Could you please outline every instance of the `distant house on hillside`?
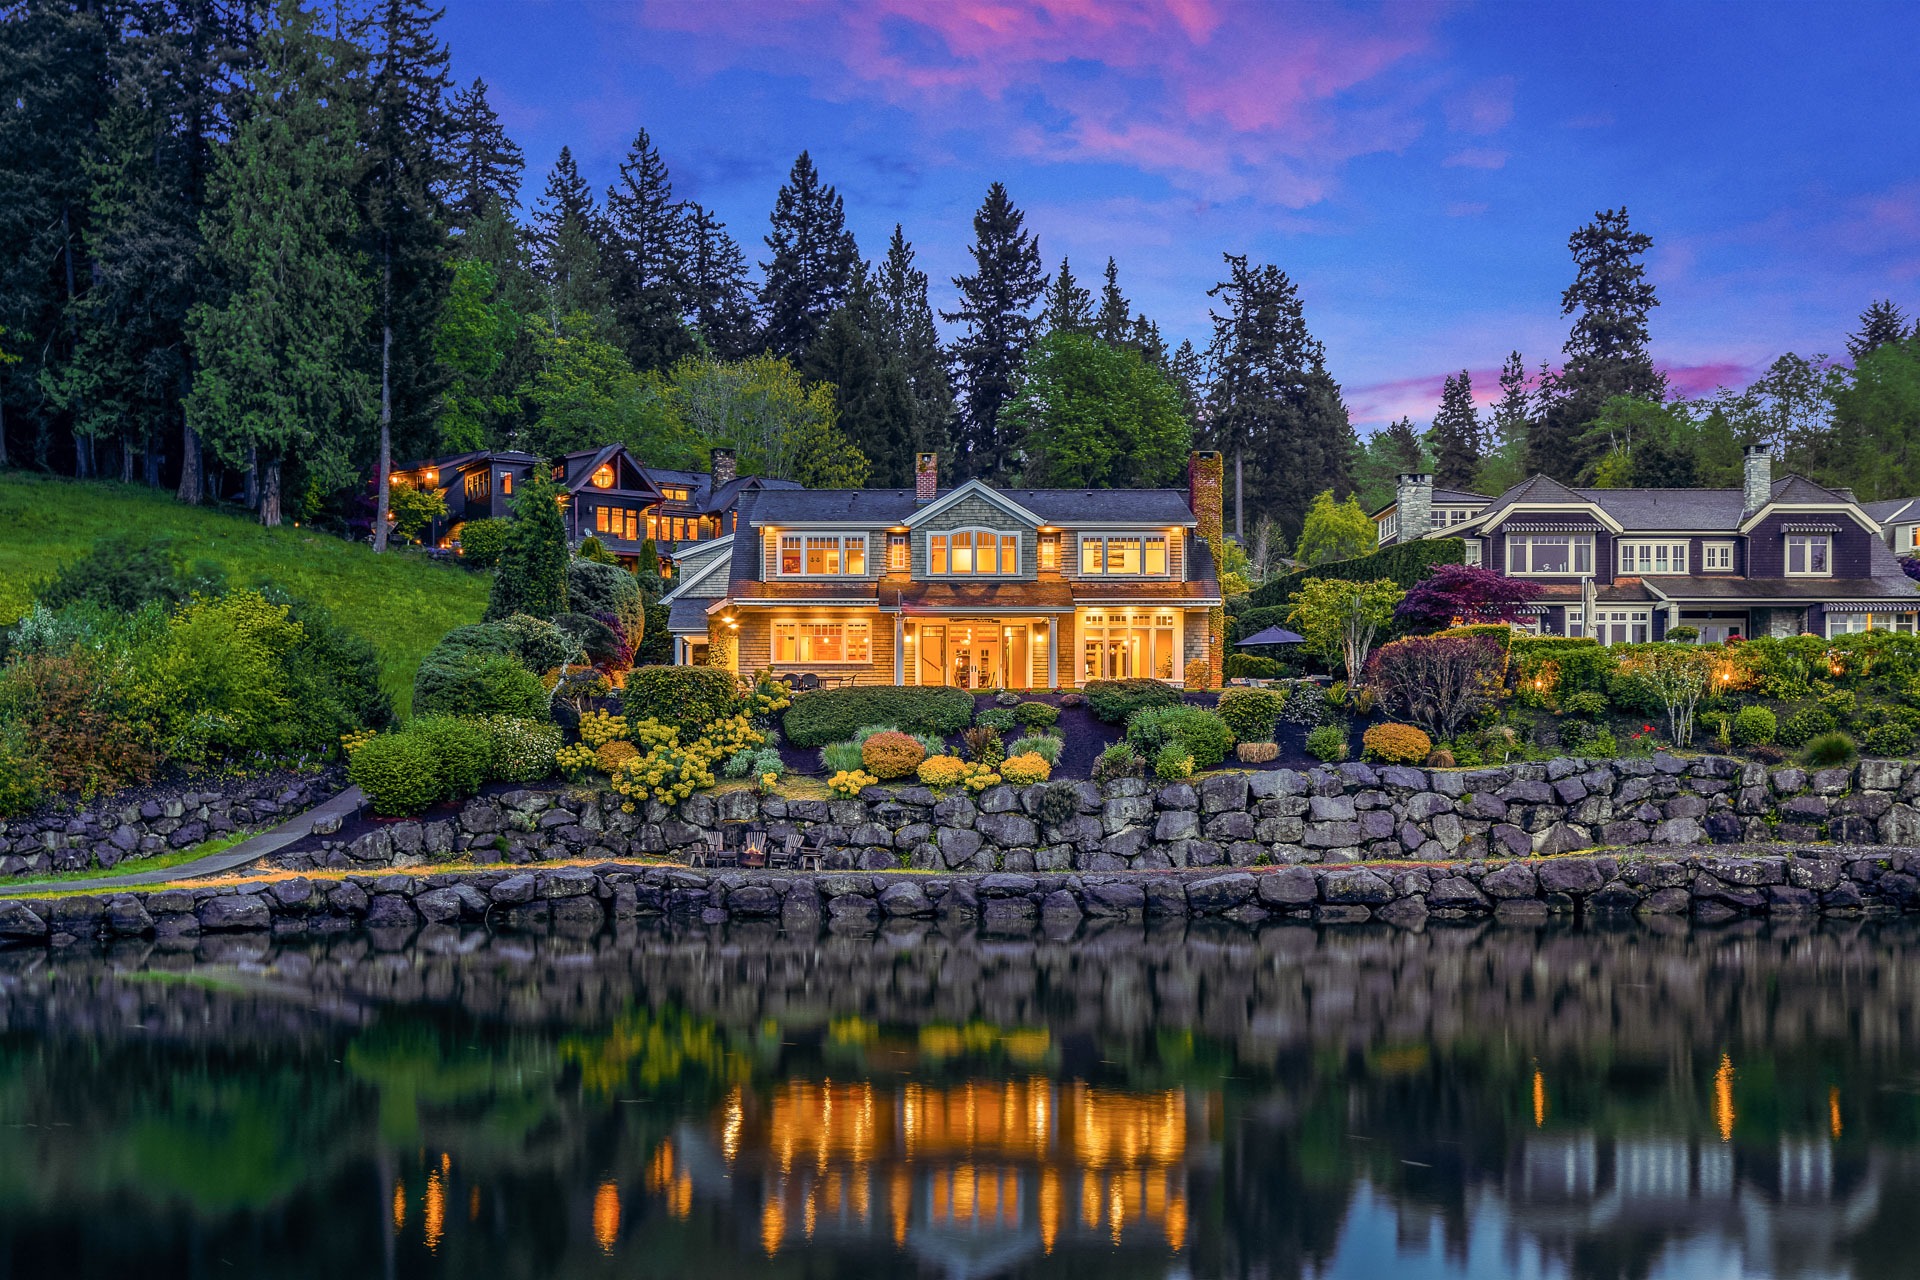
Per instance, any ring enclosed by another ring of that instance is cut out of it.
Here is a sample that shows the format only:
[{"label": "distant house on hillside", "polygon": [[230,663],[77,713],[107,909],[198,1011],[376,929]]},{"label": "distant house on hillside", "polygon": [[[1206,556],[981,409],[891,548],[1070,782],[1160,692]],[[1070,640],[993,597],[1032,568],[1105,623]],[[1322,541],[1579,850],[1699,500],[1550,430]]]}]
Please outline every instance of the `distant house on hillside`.
[{"label": "distant house on hillside", "polygon": [[[773,489],[800,489],[794,482],[736,475],[733,449],[713,449],[709,473],[651,467],[641,464],[623,445],[614,444],[564,455],[551,469],[552,481],[562,487],[569,540],[576,545],[591,535],[626,563],[636,560],[645,541],[652,539],[660,556],[677,557],[695,545],[722,537],[735,527],[741,496]],[[482,451],[411,463],[392,472],[395,482],[442,490],[450,512],[447,518],[433,523],[424,536],[429,546],[458,552],[461,526],[470,520],[508,516],[515,491],[530,481],[541,461],[530,454],[513,451]]]},{"label": "distant house on hillside", "polygon": [[1795,474],[1774,479],[1770,453],[1755,446],[1745,456],[1743,486],[1736,489],[1571,488],[1536,474],[1496,498],[1433,489],[1431,474],[1401,474],[1395,501],[1373,514],[1383,546],[1425,538],[1463,538],[1467,561],[1535,582],[1543,589],[1526,622],[1536,633],[1596,637],[1608,644],[1659,640],[1673,627],[1694,627],[1703,641],[1809,633],[1826,636],[1880,629],[1913,633],[1920,622],[1920,588],[1903,573],[1888,542],[1910,554],[1917,504],[1860,504],[1849,491],[1825,488]]},{"label": "distant house on hillside", "polygon": [[1883,537],[1897,557],[1920,556],[1920,498],[1897,498],[1861,504],[1861,508],[1880,525]]}]

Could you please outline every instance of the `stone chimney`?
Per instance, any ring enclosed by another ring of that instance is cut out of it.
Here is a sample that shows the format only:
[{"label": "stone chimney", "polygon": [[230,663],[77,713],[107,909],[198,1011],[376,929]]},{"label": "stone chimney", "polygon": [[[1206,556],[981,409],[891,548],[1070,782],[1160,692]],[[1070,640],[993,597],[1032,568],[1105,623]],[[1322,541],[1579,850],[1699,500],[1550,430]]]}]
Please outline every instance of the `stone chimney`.
[{"label": "stone chimney", "polygon": [[1772,483],[1771,455],[1765,445],[1751,445],[1746,447],[1744,454],[1744,496],[1743,513],[1751,513],[1766,505],[1770,499]]},{"label": "stone chimney", "polygon": [[711,490],[716,491],[736,478],[736,454],[733,448],[713,448],[710,455]]},{"label": "stone chimney", "polygon": [[915,481],[915,500],[917,505],[924,505],[933,502],[938,491],[938,461],[937,454],[932,452],[923,452],[916,455]]},{"label": "stone chimney", "polygon": [[1398,528],[1396,542],[1403,544],[1420,539],[1430,530],[1432,520],[1433,478],[1432,473],[1404,473],[1397,476],[1396,500]]},{"label": "stone chimney", "polygon": [[1189,503],[1197,523],[1196,536],[1218,551],[1218,543],[1223,538],[1224,496],[1223,457],[1218,451],[1195,451],[1190,455],[1189,472]]}]

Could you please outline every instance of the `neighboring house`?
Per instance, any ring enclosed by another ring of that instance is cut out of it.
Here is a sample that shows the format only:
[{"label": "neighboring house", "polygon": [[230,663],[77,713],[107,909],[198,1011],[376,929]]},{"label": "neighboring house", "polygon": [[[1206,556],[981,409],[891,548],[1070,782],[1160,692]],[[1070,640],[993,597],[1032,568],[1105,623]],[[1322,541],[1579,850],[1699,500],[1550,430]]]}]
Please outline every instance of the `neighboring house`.
[{"label": "neighboring house", "polygon": [[[1537,474],[1492,500],[1466,519],[1441,525],[1424,514],[1439,504],[1428,474],[1401,475],[1396,503],[1376,515],[1383,545],[1420,538],[1457,537],[1465,540],[1467,561],[1541,584],[1543,594],[1529,612],[1530,629],[1549,634],[1594,635],[1609,644],[1658,640],[1673,626],[1695,627],[1704,641],[1810,633],[1829,636],[1874,628],[1914,633],[1920,614],[1920,588],[1905,576],[1882,534],[1883,525],[1847,493],[1824,488],[1796,475],[1773,479],[1771,455],[1757,447],[1747,450],[1741,489],[1574,489]],[[1384,525],[1390,514],[1396,519],[1391,536]]]},{"label": "neighboring house", "polygon": [[[666,595],[678,664],[711,662],[747,675],[761,668],[838,677],[859,683],[1025,689],[1074,686],[1092,679],[1148,676],[1182,684],[1188,661],[1210,659],[1208,610],[1223,604],[1210,551],[1198,537],[1193,485],[1187,490],[1002,490],[976,480],[939,494],[934,455],[921,454],[913,490],[769,490],[747,495],[740,504],[738,526],[718,547],[697,547],[679,557],[680,582]],[[1205,515],[1219,527],[1218,486],[1196,486],[1213,505]]]},{"label": "neighboring house", "polygon": [[1897,557],[1909,557],[1920,556],[1920,498],[1899,498],[1860,504],[1862,509],[1879,524],[1884,538]]},{"label": "neighboring house", "polygon": [[[551,479],[561,487],[569,540],[575,545],[592,535],[625,563],[636,560],[646,539],[655,540],[657,554],[678,558],[688,547],[717,538],[732,528],[741,496],[767,489],[798,489],[792,482],[735,476],[733,450],[713,449],[711,474],[644,467],[622,445],[614,444],[565,455],[551,469]],[[494,450],[420,462],[393,471],[395,481],[443,490],[450,516],[433,524],[424,536],[429,546],[458,551],[460,527],[468,520],[509,515],[513,493],[530,480],[539,461],[531,454]]]},{"label": "neighboring house", "polygon": [[1401,475],[1394,501],[1371,515],[1376,524],[1379,545],[1386,546],[1399,539],[1403,509],[1409,512],[1410,526],[1428,530],[1439,531],[1463,524],[1485,509],[1494,499],[1488,496],[1467,491],[1433,488],[1430,476],[1426,476],[1424,485],[1408,485],[1408,481],[1419,477]]}]

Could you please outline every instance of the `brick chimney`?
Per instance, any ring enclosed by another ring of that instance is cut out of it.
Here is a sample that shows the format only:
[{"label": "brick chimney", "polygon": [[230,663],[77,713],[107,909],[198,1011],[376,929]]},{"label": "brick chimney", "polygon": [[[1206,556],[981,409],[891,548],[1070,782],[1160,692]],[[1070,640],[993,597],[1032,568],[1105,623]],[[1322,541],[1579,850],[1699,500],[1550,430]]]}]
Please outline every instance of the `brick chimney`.
[{"label": "brick chimney", "polygon": [[938,492],[938,461],[937,454],[932,452],[921,452],[916,455],[915,482],[915,500],[917,505],[924,505],[933,502]]},{"label": "brick chimney", "polygon": [[1398,525],[1397,542],[1403,544],[1422,538],[1431,527],[1432,519],[1433,477],[1432,473],[1404,473],[1397,476],[1396,504]]},{"label": "brick chimney", "polygon": [[1189,472],[1189,504],[1197,522],[1196,536],[1215,547],[1223,535],[1223,480],[1223,458],[1218,451],[1195,451],[1190,455]]},{"label": "brick chimney", "polygon": [[710,455],[711,488],[716,491],[736,478],[736,454],[733,448],[713,448]]},{"label": "brick chimney", "polygon": [[1772,486],[1771,455],[1765,445],[1751,445],[1746,447],[1744,454],[1743,481],[1744,498],[1743,513],[1751,513],[1766,505],[1770,499]]}]

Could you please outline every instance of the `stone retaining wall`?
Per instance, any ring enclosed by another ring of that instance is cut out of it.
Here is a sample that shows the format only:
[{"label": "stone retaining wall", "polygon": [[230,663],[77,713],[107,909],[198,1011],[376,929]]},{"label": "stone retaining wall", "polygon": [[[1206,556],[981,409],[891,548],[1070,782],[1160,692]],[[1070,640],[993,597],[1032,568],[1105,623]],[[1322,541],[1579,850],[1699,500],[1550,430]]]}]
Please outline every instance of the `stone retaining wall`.
[{"label": "stone retaining wall", "polygon": [[[706,832],[735,823],[759,823],[775,839],[796,831],[826,849],[829,868],[1001,871],[1107,871],[1400,859],[1441,860],[1565,853],[1589,849],[1748,843],[1920,844],[1920,763],[1882,759],[1814,772],[1726,758],[1658,756],[1619,760],[1566,759],[1473,770],[1438,770],[1353,763],[1313,770],[1229,771],[1170,785],[1140,779],[1064,782],[940,795],[922,786],[876,786],[850,801],[763,799],[743,790],[696,794],[672,809],[655,803],[626,814],[613,793],[563,789],[515,791],[470,801],[454,818],[390,824],[351,840],[333,840],[274,859],[284,869],[365,869],[464,858],[521,864],[549,859],[680,855]],[[1050,823],[1042,800],[1053,789],[1071,800],[1072,817]]]},{"label": "stone retaining wall", "polygon": [[0,877],[98,869],[109,870],[123,862],[190,847],[212,838],[240,830],[273,826],[332,797],[346,786],[343,769],[336,767],[312,774],[211,780],[195,783],[199,790],[161,791],[145,796],[108,798],[73,812],[46,812],[0,821]]},{"label": "stone retaining wall", "polygon": [[323,878],[289,877],[261,883],[230,882],[114,895],[0,901],[0,940],[69,942],[104,937],[276,929],[413,929],[420,926],[483,922],[518,929],[574,928],[592,932],[611,919],[657,916],[708,923],[774,919],[790,930],[870,926],[883,918],[959,920],[991,931],[1074,930],[1090,918],[1218,917],[1243,926],[1277,919],[1339,925],[1377,920],[1417,928],[1431,919],[1537,921],[1556,913],[1587,916],[1684,915],[1712,924],[1741,915],[1794,916],[1920,909],[1920,850],[1875,849],[1764,854],[1595,855],[1434,866],[1323,864],[1249,870],[1211,869],[1134,873],[986,873],[754,872],[620,864]]}]

